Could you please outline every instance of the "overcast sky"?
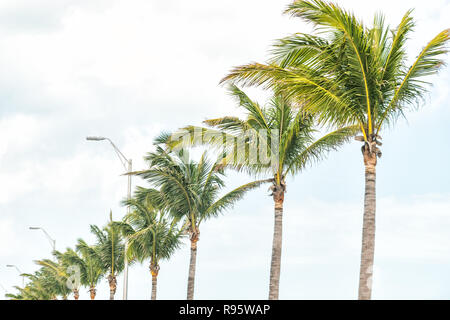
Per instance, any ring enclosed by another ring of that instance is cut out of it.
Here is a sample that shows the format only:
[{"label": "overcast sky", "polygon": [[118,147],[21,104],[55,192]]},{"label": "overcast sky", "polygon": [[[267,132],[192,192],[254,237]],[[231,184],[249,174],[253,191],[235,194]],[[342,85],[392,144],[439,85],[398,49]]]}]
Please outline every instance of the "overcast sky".
[{"label": "overcast sky", "polygon": [[[25,273],[38,269],[32,261],[50,256],[50,246],[41,232],[28,230],[28,226],[43,226],[56,240],[57,249],[63,250],[81,237],[92,242],[88,224],[105,225],[111,208],[115,219],[121,219],[125,210],[118,204],[126,193],[126,179],[119,161],[107,142],[86,142],[86,135],[102,135],[111,138],[134,163],[135,170],[144,168],[142,157],[151,150],[153,137],[162,130],[173,130],[188,124],[198,124],[205,119],[237,113],[235,106],[218,83],[231,67],[253,61],[264,61],[273,40],[295,32],[310,32],[310,27],[281,13],[290,1],[248,0],[209,1],[149,0],[0,0],[0,283],[9,291],[22,280],[14,269],[6,268],[6,264],[15,264]],[[383,155],[377,168],[377,226],[373,299],[450,299],[450,191],[448,161],[450,154],[450,116],[448,87],[450,72],[448,68],[432,80],[435,84],[422,109],[383,133]],[[356,299],[357,295],[362,225],[364,169],[359,144],[354,141],[289,182],[285,203],[284,234],[280,295],[281,299]],[[197,264],[196,299],[267,299],[273,223],[273,203],[265,187],[251,193],[232,210],[202,225]],[[340,4],[370,22],[375,11],[385,11],[389,25],[396,26],[407,9],[414,8],[418,27],[409,42],[409,57],[414,59],[422,47],[439,32],[449,27],[450,0],[373,1],[339,0]],[[170,260],[161,264],[158,297],[162,299],[184,299],[186,295],[189,249],[187,244]],[[150,299],[151,277],[146,264],[130,268],[129,299]],[[226,186],[233,188],[252,178],[230,173]],[[103,280],[98,289],[98,299],[108,299],[108,281]],[[254,98],[263,98],[265,94],[253,89],[248,91]],[[122,299],[121,276],[116,298]],[[87,299],[89,294],[83,288],[80,298]],[[144,183],[134,178],[134,185]]]}]

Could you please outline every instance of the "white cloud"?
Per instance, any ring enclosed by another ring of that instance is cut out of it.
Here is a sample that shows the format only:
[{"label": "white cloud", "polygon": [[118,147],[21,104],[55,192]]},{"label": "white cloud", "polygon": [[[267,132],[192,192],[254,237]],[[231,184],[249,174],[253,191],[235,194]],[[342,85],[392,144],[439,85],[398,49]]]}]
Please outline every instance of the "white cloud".
[{"label": "white cloud", "polygon": [[4,217],[0,217],[0,255],[2,256],[6,256],[10,255],[15,252],[13,251],[17,248],[12,245],[12,241],[10,240],[14,238],[14,226],[11,218]]},{"label": "white cloud", "polygon": [[16,114],[10,117],[0,119],[0,136],[4,138],[0,140],[0,162],[5,153],[16,153],[30,148],[35,141],[39,139],[40,129],[39,119],[30,115],[20,114]]}]

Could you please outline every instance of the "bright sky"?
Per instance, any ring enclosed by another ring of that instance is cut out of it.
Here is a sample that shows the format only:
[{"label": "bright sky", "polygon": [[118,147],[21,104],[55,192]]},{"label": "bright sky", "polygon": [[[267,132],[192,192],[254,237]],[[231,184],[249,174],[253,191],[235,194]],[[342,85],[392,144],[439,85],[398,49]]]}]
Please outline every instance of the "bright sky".
[{"label": "bright sky", "polygon": [[[86,142],[86,135],[102,135],[111,138],[134,163],[134,169],[144,168],[142,157],[150,150],[153,137],[162,130],[171,130],[209,118],[237,113],[234,105],[218,82],[231,67],[252,61],[264,61],[272,40],[297,32],[308,32],[310,27],[281,13],[289,1],[233,0],[226,1],[136,0],[2,0],[0,6],[0,163],[0,284],[9,291],[21,282],[17,272],[5,264],[16,264],[24,273],[36,270],[33,260],[50,257],[50,246],[41,232],[28,230],[29,226],[42,226],[54,237],[59,250],[73,245],[80,236],[90,242],[89,224],[105,225],[110,208],[118,220],[126,211],[118,204],[126,193],[126,182],[120,162],[107,142]],[[450,299],[450,213],[449,126],[450,116],[448,87],[450,68],[439,75],[423,109],[413,113],[383,134],[383,158],[379,161],[377,187],[377,231],[373,299]],[[359,143],[354,142],[289,182],[285,205],[284,236],[280,299],[356,299],[357,295],[363,204],[363,166]],[[197,299],[267,299],[273,222],[273,203],[265,187],[251,193],[233,209],[219,218],[202,224],[198,255],[196,293]],[[390,25],[395,26],[408,8],[416,8],[417,31],[410,41],[410,57],[414,58],[427,41],[449,26],[450,0],[373,1],[339,0],[340,4],[368,21],[377,10],[385,12]],[[170,261],[161,263],[158,297],[162,299],[185,299],[190,248],[186,244]],[[150,299],[151,279],[147,264],[130,268],[129,299]],[[230,174],[227,185],[232,188],[249,181],[249,177]],[[108,299],[107,279],[98,286],[98,299]],[[121,276],[116,298],[122,298]],[[248,90],[255,98],[264,96],[255,90]],[[81,298],[88,299],[88,293],[82,289]],[[136,178],[134,184],[143,184]]]}]

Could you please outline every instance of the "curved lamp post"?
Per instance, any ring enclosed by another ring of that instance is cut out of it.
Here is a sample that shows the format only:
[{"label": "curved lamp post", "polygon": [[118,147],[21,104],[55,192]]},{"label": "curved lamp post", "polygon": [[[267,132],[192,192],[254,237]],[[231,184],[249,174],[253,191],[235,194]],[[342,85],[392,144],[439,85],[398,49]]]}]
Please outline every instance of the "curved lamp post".
[{"label": "curved lamp post", "polygon": [[[107,140],[112,146],[122,164],[127,172],[128,173],[132,172],[132,160],[127,158],[110,139],[106,137],[96,136],[88,136],[85,140],[92,141],[102,141]],[[126,238],[125,245],[125,252],[124,257],[125,261],[124,270],[124,275],[123,296],[123,300],[127,300],[128,286],[128,262],[126,254],[128,242]],[[129,201],[131,198],[131,175],[128,175],[127,198]],[[128,214],[130,209],[127,205],[127,212]]]},{"label": "curved lamp post", "polygon": [[49,241],[49,242],[52,247],[52,252],[53,254],[56,250],[56,240],[55,240],[48,234],[44,228],[40,227],[29,227],[30,230],[42,230],[45,235]]}]

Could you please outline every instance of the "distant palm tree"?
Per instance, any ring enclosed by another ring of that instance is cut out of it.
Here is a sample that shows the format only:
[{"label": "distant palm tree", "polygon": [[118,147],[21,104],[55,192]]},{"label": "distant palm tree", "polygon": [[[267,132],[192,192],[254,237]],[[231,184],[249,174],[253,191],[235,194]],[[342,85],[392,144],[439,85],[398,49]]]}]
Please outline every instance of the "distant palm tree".
[{"label": "distant palm tree", "polygon": [[[19,286],[13,286],[19,292],[15,294],[11,293],[4,294],[6,295],[4,296],[13,300],[50,300],[54,298],[49,291],[45,289],[40,286],[38,280],[31,282],[24,287],[23,288]],[[27,278],[31,279],[35,275],[28,274]]]},{"label": "distant palm tree", "polygon": [[96,248],[87,244],[83,239],[79,239],[77,244],[76,249],[79,253],[69,248],[64,253],[61,258],[64,264],[68,267],[77,266],[79,270],[80,281],[81,285],[88,287],[90,295],[91,300],[94,300],[96,295],[96,287],[98,283],[101,279],[103,275],[103,271],[101,261],[99,258],[99,254],[95,252]]},{"label": "distant palm tree", "polygon": [[278,41],[273,51],[273,57],[268,64],[254,63],[234,68],[222,81],[253,85],[260,85],[280,91],[302,105],[304,109],[318,114],[321,121],[336,126],[358,125],[363,136],[356,138],[363,143],[362,151],[365,168],[365,193],[359,295],[359,299],[370,299],[374,259],[376,190],[375,186],[377,157],[381,157],[381,130],[388,125],[392,125],[411,107],[419,105],[421,100],[427,92],[427,83],[424,78],[438,72],[445,63],[439,56],[447,52],[446,45],[450,37],[449,29],[442,31],[425,46],[410,67],[407,63],[406,43],[415,25],[411,15],[411,10],[406,13],[397,28],[393,30],[386,26],[382,14],[376,15],[372,27],[368,28],[350,12],[343,9],[334,3],[330,3],[321,0],[297,1],[287,7],[286,13],[301,18],[314,26],[319,35],[297,34]]},{"label": "distant palm tree", "polygon": [[[238,87],[231,85],[228,92],[236,99],[238,104],[247,114],[247,118],[227,117],[203,121],[209,126],[215,129],[190,126],[185,128],[189,133],[191,137],[189,141],[193,144],[202,143],[218,147],[224,154],[224,165],[240,170],[244,170],[253,175],[268,175],[271,183],[271,195],[274,201],[274,212],[275,216],[269,291],[269,299],[278,299],[281,262],[282,238],[282,226],[283,206],[286,189],[286,178],[294,175],[303,170],[307,165],[319,160],[330,150],[334,150],[354,136],[358,130],[357,126],[346,127],[327,134],[317,140],[316,136],[318,132],[315,128],[315,119],[312,115],[302,112],[286,99],[281,96],[274,96],[267,107],[261,107],[258,103],[253,101],[242,91]],[[176,141],[171,143],[176,146]],[[241,145],[241,151],[237,146]]]},{"label": "distant palm tree", "polygon": [[[29,281],[23,288],[19,286],[13,286],[19,292],[16,294],[8,293],[4,295],[12,300],[49,300],[56,299],[56,295],[59,294],[58,289],[58,284],[57,286],[53,280],[51,283],[43,277],[48,277],[41,269],[31,274],[22,274],[22,276],[26,277]],[[52,281],[54,278],[52,275]]]},{"label": "distant palm tree", "polygon": [[[72,249],[68,248],[64,253],[57,251],[52,252],[59,262],[57,266],[60,271],[61,275],[63,275],[66,282],[70,283],[69,286],[71,287],[75,301],[79,299],[79,290],[82,283],[78,277],[81,275],[76,272],[81,270],[74,269],[80,267],[78,264],[74,265],[72,260],[68,259],[72,254],[72,253],[76,254]],[[73,274],[73,277],[70,276]]]},{"label": "distant palm tree", "polygon": [[[160,196],[155,197],[155,201],[157,201],[176,218],[185,220],[185,227],[189,234],[191,244],[187,296],[187,300],[192,300],[194,296],[194,289],[197,249],[200,233],[200,224],[209,218],[216,217],[225,210],[232,207],[235,203],[243,197],[245,193],[259,186],[262,182],[258,181],[239,187],[219,198],[219,193],[224,189],[223,171],[216,163],[212,163],[207,160],[205,152],[198,163],[190,160],[187,150],[179,150],[175,152],[169,152],[168,146],[159,143],[166,141],[171,135],[163,134],[154,141],[157,145],[156,152],[149,153],[146,159],[149,165],[149,169],[133,173],[149,181],[153,186],[160,188]],[[148,189],[149,194],[154,193],[153,189]],[[145,189],[141,188],[141,194],[145,194]]]},{"label": "distant palm tree", "polygon": [[[137,260],[143,262],[148,259],[150,260],[149,268],[152,276],[152,290],[151,299],[155,301],[157,290],[157,279],[160,268],[159,262],[163,259],[169,259],[173,253],[180,245],[181,231],[177,226],[177,220],[167,216],[166,212],[153,203],[150,197],[142,200],[132,199],[124,202],[124,204],[130,207],[130,212],[124,217],[123,222],[114,222],[129,241],[128,244],[127,256],[130,261]],[[154,190],[156,194],[159,191]]]},{"label": "distant palm tree", "polygon": [[113,225],[112,217],[112,213],[110,213],[110,223],[102,229],[94,225],[90,226],[92,232],[97,238],[96,243],[93,250],[88,250],[88,247],[84,246],[80,246],[80,250],[85,250],[91,254],[94,259],[98,259],[101,263],[102,272],[109,275],[107,277],[110,289],[110,300],[114,300],[114,296],[117,288],[117,275],[123,271],[124,267],[124,255],[125,249],[124,242],[117,227]]},{"label": "distant palm tree", "polygon": [[[15,294],[13,293],[6,293],[5,296],[6,298],[10,298],[10,300],[34,300],[32,299],[27,299],[27,294],[25,290],[28,287],[22,288],[18,286],[14,286],[15,289],[19,291],[20,292]],[[43,299],[41,300],[45,300],[47,299]],[[36,300],[38,300],[37,298]]]},{"label": "distant palm tree", "polygon": [[[77,282],[73,288],[68,287],[69,274],[67,272],[66,268],[60,260],[55,261],[48,259],[36,260],[35,263],[41,266],[41,269],[38,278],[32,283],[39,286],[52,293],[54,300],[57,296],[61,296],[63,300],[67,300],[68,295],[72,292],[72,288],[78,290],[79,288]],[[58,258],[57,254],[54,255]]]}]

